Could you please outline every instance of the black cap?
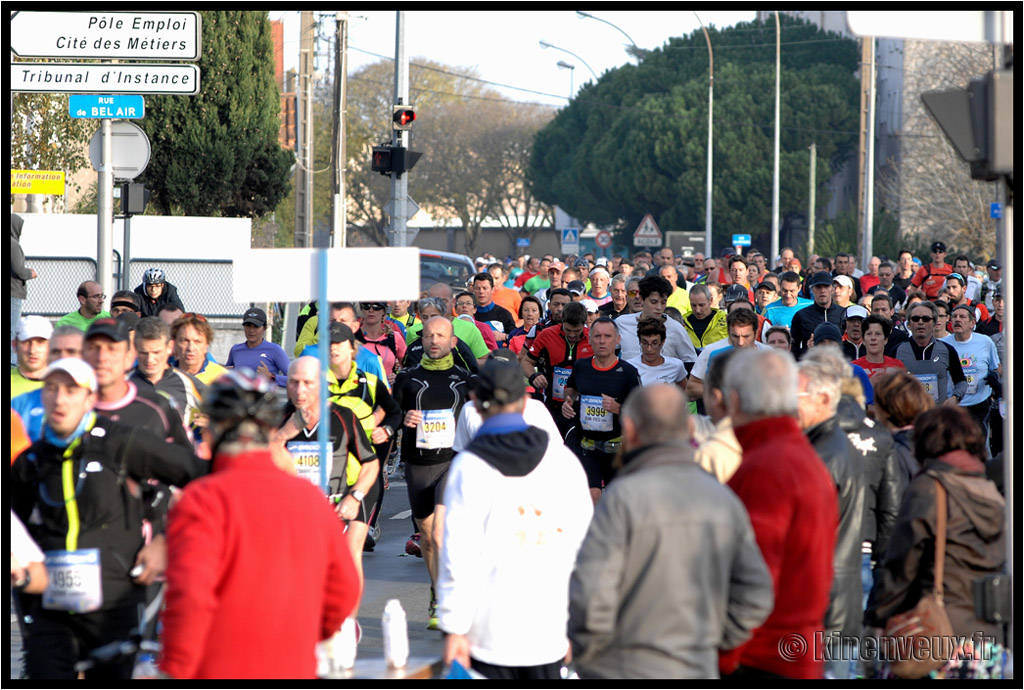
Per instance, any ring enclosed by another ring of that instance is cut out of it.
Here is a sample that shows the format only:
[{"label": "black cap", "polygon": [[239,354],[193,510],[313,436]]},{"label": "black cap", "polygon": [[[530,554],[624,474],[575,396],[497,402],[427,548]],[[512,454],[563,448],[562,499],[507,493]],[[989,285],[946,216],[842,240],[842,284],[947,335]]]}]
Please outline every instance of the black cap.
[{"label": "black cap", "polygon": [[726,304],[742,299],[749,299],[748,289],[738,284],[731,284],[726,290],[724,294],[724,300]]},{"label": "black cap", "polygon": [[120,322],[126,323],[129,330],[135,330],[140,319],[140,316],[134,311],[120,313],[116,318]]},{"label": "black cap", "polygon": [[267,317],[265,312],[261,309],[257,307],[252,307],[243,314],[243,325],[247,324],[251,324],[259,326],[266,326],[267,322]]},{"label": "black cap", "polygon": [[131,329],[126,321],[108,317],[106,318],[98,319],[91,324],[85,336],[86,340],[95,336],[104,336],[109,338],[116,342],[122,342],[129,339]]},{"label": "black cap", "polygon": [[762,281],[755,287],[755,291],[763,289],[768,289],[774,292],[778,291],[775,284],[770,281]]},{"label": "black cap", "polygon": [[941,241],[937,241],[932,243],[931,248],[932,253],[936,251],[946,252],[947,248],[945,244]]},{"label": "black cap", "polygon": [[833,341],[839,344],[842,344],[842,334],[838,327],[830,322],[823,322],[816,327],[813,333],[814,343],[816,345],[826,341]]},{"label": "black cap", "polygon": [[813,287],[825,285],[826,286],[831,286],[834,280],[832,274],[826,271],[822,271],[814,274],[810,279],[808,283],[809,287],[813,288]]},{"label": "black cap", "polygon": [[526,384],[522,369],[514,363],[504,359],[490,358],[485,363],[475,380],[474,391],[482,409],[486,409],[493,403],[500,405],[506,405],[521,399],[525,396]]},{"label": "black cap", "polygon": [[579,280],[574,280],[569,283],[567,287],[570,293],[578,296],[584,294],[585,290],[586,290],[584,282]]},{"label": "black cap", "polygon": [[329,326],[330,343],[337,343],[348,342],[354,345],[355,339],[353,332],[348,326],[341,322],[332,322]]},{"label": "black cap", "polygon": [[1001,264],[998,259],[994,258],[987,263],[987,268],[995,270],[1001,270]]}]

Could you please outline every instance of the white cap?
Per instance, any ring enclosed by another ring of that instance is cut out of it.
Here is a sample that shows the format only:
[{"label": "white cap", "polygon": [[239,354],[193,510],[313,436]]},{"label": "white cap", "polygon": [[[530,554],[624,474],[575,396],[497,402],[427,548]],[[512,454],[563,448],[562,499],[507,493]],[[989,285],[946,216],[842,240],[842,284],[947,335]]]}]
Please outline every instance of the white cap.
[{"label": "white cap", "polygon": [[596,302],[592,300],[588,299],[580,300],[580,304],[586,307],[588,313],[598,313],[598,306]]},{"label": "white cap", "polygon": [[600,257],[596,259],[596,266],[607,266],[609,260],[605,257]]},{"label": "white cap", "polygon": [[51,374],[57,371],[62,371],[70,375],[77,385],[96,392],[98,387],[97,381],[92,367],[82,359],[74,358],[62,358],[50,364],[43,372],[41,379],[45,379]]},{"label": "white cap", "polygon": [[839,283],[851,289],[856,289],[853,283],[853,279],[849,276],[840,274],[834,277],[832,281],[834,283]]},{"label": "white cap", "polygon": [[858,318],[865,319],[870,315],[866,308],[860,305],[850,305],[845,312],[845,319],[854,318]]},{"label": "white cap", "polygon": [[53,330],[51,323],[44,317],[36,315],[30,315],[21,318],[16,329],[16,338],[19,342],[35,338],[42,338],[47,340],[51,337]]}]

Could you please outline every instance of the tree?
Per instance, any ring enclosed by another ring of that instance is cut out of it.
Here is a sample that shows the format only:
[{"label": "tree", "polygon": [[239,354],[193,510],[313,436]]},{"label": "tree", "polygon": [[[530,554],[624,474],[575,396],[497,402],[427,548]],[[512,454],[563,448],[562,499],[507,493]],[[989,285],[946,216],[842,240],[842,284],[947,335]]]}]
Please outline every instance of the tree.
[{"label": "tree", "polygon": [[150,138],[152,153],[149,166],[139,179],[151,192],[150,204],[164,214],[211,215],[258,217],[273,210],[287,190],[292,155],[277,144],[279,95],[274,79],[273,46],[266,12],[244,11],[202,11],[202,45],[200,93],[194,96],[147,96],[147,117],[139,122]]},{"label": "tree", "polygon": [[[537,196],[585,222],[619,226],[620,232],[636,227],[644,215],[651,212],[663,230],[703,229],[705,208],[708,76],[707,49],[703,33],[698,31],[646,54],[642,62],[612,70],[590,84],[537,135],[529,176]],[[775,21],[743,23],[725,31],[709,30],[715,53],[715,91],[713,221],[715,244],[723,245],[734,231],[752,234],[755,244],[770,231],[774,137]],[[835,172],[854,152],[857,144],[857,42],[821,31],[812,25],[783,15],[780,181],[780,216],[806,211],[808,184],[807,147],[814,141],[820,156]],[[820,203],[827,204],[826,175],[821,175]]]},{"label": "tree", "polygon": [[965,88],[971,79],[992,70],[992,47],[987,45],[955,42],[905,41],[903,78],[904,89],[903,120],[899,145],[899,160],[890,159],[877,175],[880,202],[898,213],[900,235],[907,238],[916,237],[925,245],[938,238],[974,257],[989,257],[995,253],[995,222],[990,218],[989,207],[995,199],[996,184],[971,179],[968,164],[964,162],[923,106],[920,94],[929,91]]}]

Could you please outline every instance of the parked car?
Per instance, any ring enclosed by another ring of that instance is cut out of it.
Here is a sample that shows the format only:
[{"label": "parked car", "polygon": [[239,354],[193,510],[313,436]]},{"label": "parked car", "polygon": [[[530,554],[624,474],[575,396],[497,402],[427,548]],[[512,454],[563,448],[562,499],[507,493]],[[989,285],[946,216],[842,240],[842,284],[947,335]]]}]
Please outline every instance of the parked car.
[{"label": "parked car", "polygon": [[470,279],[476,271],[473,261],[467,256],[460,254],[436,250],[420,249],[420,279],[421,291],[426,291],[433,283],[441,282],[451,286],[454,292],[467,288]]}]

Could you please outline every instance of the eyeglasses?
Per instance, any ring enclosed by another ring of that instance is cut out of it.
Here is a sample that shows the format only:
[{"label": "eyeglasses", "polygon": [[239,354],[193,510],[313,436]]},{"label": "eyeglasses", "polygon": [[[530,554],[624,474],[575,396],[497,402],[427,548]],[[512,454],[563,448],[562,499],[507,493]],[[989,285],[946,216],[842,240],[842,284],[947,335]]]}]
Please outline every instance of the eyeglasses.
[{"label": "eyeglasses", "polygon": [[382,311],[386,309],[386,305],[382,303],[360,303],[360,307],[363,311],[372,310],[378,310]]},{"label": "eyeglasses", "polygon": [[915,323],[924,322],[930,322],[934,320],[932,316],[911,316],[909,320]]},{"label": "eyeglasses", "polygon": [[639,295],[639,291],[637,290],[631,290],[626,292],[627,296],[630,297],[635,297]]},{"label": "eyeglasses", "polygon": [[89,294],[91,295],[86,295],[87,298],[94,299],[106,299],[106,294]]}]

